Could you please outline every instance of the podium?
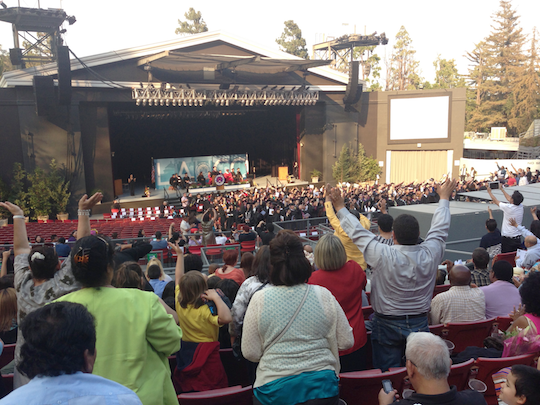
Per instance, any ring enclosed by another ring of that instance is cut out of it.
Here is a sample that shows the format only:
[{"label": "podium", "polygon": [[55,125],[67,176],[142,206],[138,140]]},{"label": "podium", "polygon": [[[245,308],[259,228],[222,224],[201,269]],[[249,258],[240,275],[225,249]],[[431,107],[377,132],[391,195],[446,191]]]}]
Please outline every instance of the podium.
[{"label": "podium", "polygon": [[282,181],[288,182],[288,166],[281,166],[279,167],[278,168],[278,178],[281,182]]}]

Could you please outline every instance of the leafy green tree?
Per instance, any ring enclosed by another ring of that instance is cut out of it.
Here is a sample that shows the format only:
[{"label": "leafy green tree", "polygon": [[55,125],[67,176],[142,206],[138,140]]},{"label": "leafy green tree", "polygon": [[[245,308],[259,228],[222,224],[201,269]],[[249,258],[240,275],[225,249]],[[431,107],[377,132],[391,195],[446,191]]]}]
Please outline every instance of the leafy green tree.
[{"label": "leafy green tree", "polygon": [[392,56],[389,61],[390,65],[388,69],[390,76],[387,81],[386,90],[405,90],[418,89],[423,80],[420,76],[419,62],[415,58],[416,51],[412,46],[412,40],[404,26],[402,26],[396,35],[396,42],[393,48]]},{"label": "leafy green tree", "polygon": [[536,45],[536,30],[534,30],[527,62],[524,66],[514,82],[512,90],[512,105],[508,122],[508,126],[518,134],[525,132],[533,120],[539,117],[540,99],[540,76],[539,78],[540,66]]},{"label": "leafy green tree", "polygon": [[280,37],[276,39],[276,41],[282,50],[288,53],[305,59],[309,59],[308,51],[306,47],[306,40],[302,36],[302,32],[298,25],[292,20],[284,21],[285,26],[284,30]]},{"label": "leafy green tree", "polygon": [[483,120],[478,111],[484,97],[484,87],[483,85],[487,78],[487,66],[488,50],[485,40],[475,44],[475,48],[472,52],[467,52],[466,56],[470,64],[467,80],[468,87],[467,91],[466,114],[466,129],[469,131],[482,131]]},{"label": "leafy green tree", "polygon": [[332,168],[332,175],[335,181],[342,182],[349,182],[351,183],[369,181],[375,180],[380,171],[377,161],[373,158],[366,155],[363,147],[360,143],[358,147],[359,149],[357,154],[353,148],[348,145],[344,145],[338,159]]},{"label": "leafy green tree", "polygon": [[12,178],[11,183],[11,190],[9,196],[9,200],[20,207],[24,212],[25,216],[29,216],[30,212],[29,203],[29,196],[27,190],[27,174],[20,163],[16,162],[14,165]]},{"label": "leafy green tree", "polygon": [[362,80],[366,81],[367,85],[369,86],[367,90],[374,91],[382,90],[382,87],[379,82],[381,75],[381,68],[380,64],[381,58],[373,52],[376,46],[371,46],[367,47],[355,47],[353,50],[353,60],[359,60],[363,68],[362,71]]},{"label": "leafy green tree", "polygon": [[69,200],[71,193],[69,190],[70,184],[66,179],[65,168],[62,169],[57,166],[55,159],[52,159],[50,166],[50,171],[48,177],[48,186],[50,193],[50,197],[53,207],[54,214],[62,214],[66,213]]},{"label": "leafy green tree", "polygon": [[436,72],[435,83],[430,87],[436,89],[446,89],[466,86],[465,79],[459,75],[457,67],[454,59],[446,60],[448,59],[442,59],[440,55],[438,55],[436,60],[433,62]]},{"label": "leafy green tree", "polygon": [[[468,126],[478,130],[488,131],[490,127],[508,127],[509,120],[512,119],[513,99],[513,88],[520,79],[520,75],[524,74],[524,66],[527,58],[523,50],[526,39],[519,24],[519,18],[509,0],[500,0],[500,8],[493,17],[492,33],[485,39],[487,52],[482,72],[485,76],[484,80],[477,87],[477,105],[470,118]],[[516,135],[516,128],[509,126],[509,133]]]},{"label": "leafy green tree", "polygon": [[176,34],[189,35],[209,31],[206,22],[202,19],[202,15],[200,11],[195,11],[194,8],[189,8],[188,12],[184,13],[185,21],[178,20],[179,27],[175,31]]},{"label": "leafy green tree", "polygon": [[[54,39],[50,36],[39,44],[34,44],[28,41],[23,41],[23,47],[27,52],[25,57],[32,58],[32,57],[39,58],[45,58],[42,60],[28,61],[24,63],[24,67],[26,68],[39,66],[43,64],[48,63],[54,60],[52,40]],[[38,41],[47,35],[46,33],[37,33]]]},{"label": "leafy green tree", "polygon": [[34,214],[33,218],[40,216],[52,215],[52,205],[50,195],[48,175],[38,166],[33,173],[28,176],[31,184],[28,191],[29,197],[29,202]]}]

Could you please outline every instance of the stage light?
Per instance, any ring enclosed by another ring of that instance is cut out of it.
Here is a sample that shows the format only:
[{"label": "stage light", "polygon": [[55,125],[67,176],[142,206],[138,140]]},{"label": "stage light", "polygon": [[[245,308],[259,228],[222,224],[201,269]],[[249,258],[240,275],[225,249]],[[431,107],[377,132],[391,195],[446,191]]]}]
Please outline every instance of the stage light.
[{"label": "stage light", "polygon": [[185,98],[183,101],[183,105],[186,106],[188,105],[188,102]]},{"label": "stage light", "polygon": [[167,98],[166,102],[166,106],[169,107],[169,101]]},{"label": "stage light", "polygon": [[72,25],[77,21],[75,16],[69,16],[65,19],[68,21],[69,25]]},{"label": "stage light", "polygon": [[139,106],[140,104],[140,99],[137,99],[136,101],[136,105]]},{"label": "stage light", "polygon": [[192,107],[193,106],[193,102],[190,98],[189,100],[189,106]]},{"label": "stage light", "polygon": [[164,106],[164,100],[160,100],[160,106]]}]

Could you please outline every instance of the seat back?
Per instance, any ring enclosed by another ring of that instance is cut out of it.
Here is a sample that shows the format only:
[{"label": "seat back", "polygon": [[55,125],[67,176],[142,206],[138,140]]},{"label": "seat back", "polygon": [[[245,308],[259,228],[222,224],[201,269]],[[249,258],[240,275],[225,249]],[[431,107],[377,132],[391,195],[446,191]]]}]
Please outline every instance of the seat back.
[{"label": "seat back", "polygon": [[247,241],[241,242],[241,252],[253,252],[255,249],[256,244],[256,240],[252,241]]},{"label": "seat back", "polygon": [[515,266],[515,260],[516,252],[511,252],[507,253],[501,253],[496,255],[493,260],[493,264],[500,260],[506,261],[510,263],[514,268]]},{"label": "seat back", "polygon": [[377,404],[379,391],[382,387],[382,381],[387,378],[392,382],[392,386],[400,393],[403,387],[403,380],[406,375],[406,368],[402,367],[385,373],[380,373],[380,370],[369,370],[357,372],[340,373],[340,398],[350,405]]},{"label": "seat back", "polygon": [[451,367],[450,373],[448,377],[448,382],[450,386],[455,385],[458,391],[462,390],[467,389],[467,384],[470,375],[471,369],[475,360],[476,359],[472,358],[466,362],[453,365]]},{"label": "seat back", "polygon": [[476,378],[484,382],[487,386],[487,390],[484,394],[484,397],[488,405],[497,404],[497,397],[492,375],[501,369],[506,367],[510,367],[516,364],[521,364],[529,366],[532,366],[535,358],[537,354],[533,353],[531,354],[501,358],[484,358],[480,357],[475,361],[478,368],[478,373]]},{"label": "seat back", "polygon": [[16,344],[9,344],[5,345],[1,355],[0,356],[0,369],[4,367],[12,361],[14,360],[14,356]]},{"label": "seat back", "polygon": [[364,320],[369,320],[370,315],[374,313],[372,306],[365,306],[367,307],[362,307],[362,309]]},{"label": "seat back", "polygon": [[182,394],[178,395],[178,400],[180,405],[205,405],[209,404],[216,405],[252,405],[253,401],[253,393],[252,386],[248,386],[243,388],[239,386],[235,386],[226,388],[206,391]]},{"label": "seat back", "polygon": [[434,297],[440,293],[448,291],[451,287],[451,285],[449,284],[445,284],[441,285],[437,285],[434,287],[433,296]]},{"label": "seat back", "polygon": [[513,320],[511,317],[507,316],[499,316],[501,317],[497,317],[496,323],[498,324],[498,329],[502,331],[506,331],[511,325],[513,321]]},{"label": "seat back", "polygon": [[495,317],[487,320],[475,322],[453,323],[448,323],[442,331],[441,337],[455,343],[454,353],[458,353],[466,349],[466,347],[471,346],[483,347],[483,340],[490,334]]},{"label": "seat back", "polygon": [[439,324],[435,325],[429,325],[429,329],[431,333],[436,335],[440,337],[444,328],[444,324]]}]

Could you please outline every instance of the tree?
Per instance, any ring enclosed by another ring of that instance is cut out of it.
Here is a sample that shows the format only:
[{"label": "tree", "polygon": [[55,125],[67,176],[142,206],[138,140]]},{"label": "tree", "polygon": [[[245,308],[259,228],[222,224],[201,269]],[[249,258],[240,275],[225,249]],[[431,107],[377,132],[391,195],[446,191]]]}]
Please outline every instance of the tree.
[{"label": "tree", "polygon": [[381,58],[373,52],[376,46],[369,46],[367,47],[355,47],[353,50],[353,60],[359,60],[362,67],[362,80],[366,81],[369,90],[374,91],[383,90],[379,82],[381,69],[380,62]]},{"label": "tree", "polygon": [[[521,75],[525,73],[524,67],[526,60],[526,56],[523,51],[526,38],[519,26],[519,17],[512,8],[509,0],[501,0],[499,9],[493,17],[492,33],[485,39],[487,52],[482,73],[485,74],[485,78],[477,89],[479,97],[476,108],[472,114],[469,125],[478,130],[487,130],[491,127],[508,127],[509,120],[513,118],[512,113],[514,101],[512,93],[514,87],[519,80]],[[516,135],[516,128],[509,127],[509,133]]]},{"label": "tree", "polygon": [[392,56],[389,61],[390,65],[388,69],[390,72],[390,77],[387,81],[387,85],[386,90],[407,90],[419,88],[423,80],[420,76],[419,71],[419,62],[414,59],[416,51],[412,46],[412,41],[404,26],[402,26],[396,36],[396,42],[393,48]]},{"label": "tree", "polygon": [[475,45],[475,49],[471,52],[467,52],[466,56],[470,63],[471,62],[467,79],[468,88],[467,92],[466,115],[466,129],[469,131],[478,131],[482,129],[483,121],[479,115],[478,110],[484,98],[483,84],[487,78],[486,60],[488,55],[488,51],[486,42],[482,41]]},{"label": "tree", "polygon": [[209,31],[206,22],[202,19],[202,15],[200,11],[195,11],[194,8],[189,8],[189,11],[184,14],[186,21],[178,20],[179,27],[175,31],[176,34],[190,34],[188,35]]},{"label": "tree", "polygon": [[[27,41],[23,41],[23,47],[27,53],[26,53],[25,57],[31,58],[33,57],[38,60],[32,61],[28,61],[24,63],[24,67],[26,68],[39,66],[43,64],[48,63],[55,60],[53,52],[53,36],[48,36],[45,40],[44,38],[47,34],[38,31],[37,36],[39,43],[37,41],[31,42]],[[40,60],[37,58],[44,58],[44,60]]]},{"label": "tree", "polygon": [[288,53],[305,59],[309,59],[308,51],[306,47],[306,42],[304,38],[302,38],[302,32],[296,23],[292,20],[284,21],[285,27],[281,37],[277,38],[276,41],[282,50]]},{"label": "tree", "polygon": [[509,128],[513,129],[515,133],[519,134],[526,131],[528,127],[534,119],[539,117],[540,99],[540,80],[539,75],[540,69],[540,65],[536,47],[536,30],[534,30],[531,42],[529,54],[526,63],[523,68],[523,72],[516,77],[512,91],[512,105],[508,122]]},{"label": "tree", "polygon": [[11,64],[8,52],[2,49],[1,44],[0,47],[0,76],[5,72],[10,70],[13,68]]},{"label": "tree", "polygon": [[335,181],[352,183],[375,180],[380,171],[377,161],[371,157],[367,156],[363,147],[360,143],[358,153],[355,152],[353,148],[348,145],[344,145],[338,159],[334,165],[332,175]]},{"label": "tree", "polygon": [[435,82],[430,88],[437,89],[446,89],[460,87],[465,87],[466,85],[465,81],[463,77],[459,75],[456,64],[454,59],[446,60],[448,59],[442,59],[439,54],[433,64],[436,70],[435,76]]}]

